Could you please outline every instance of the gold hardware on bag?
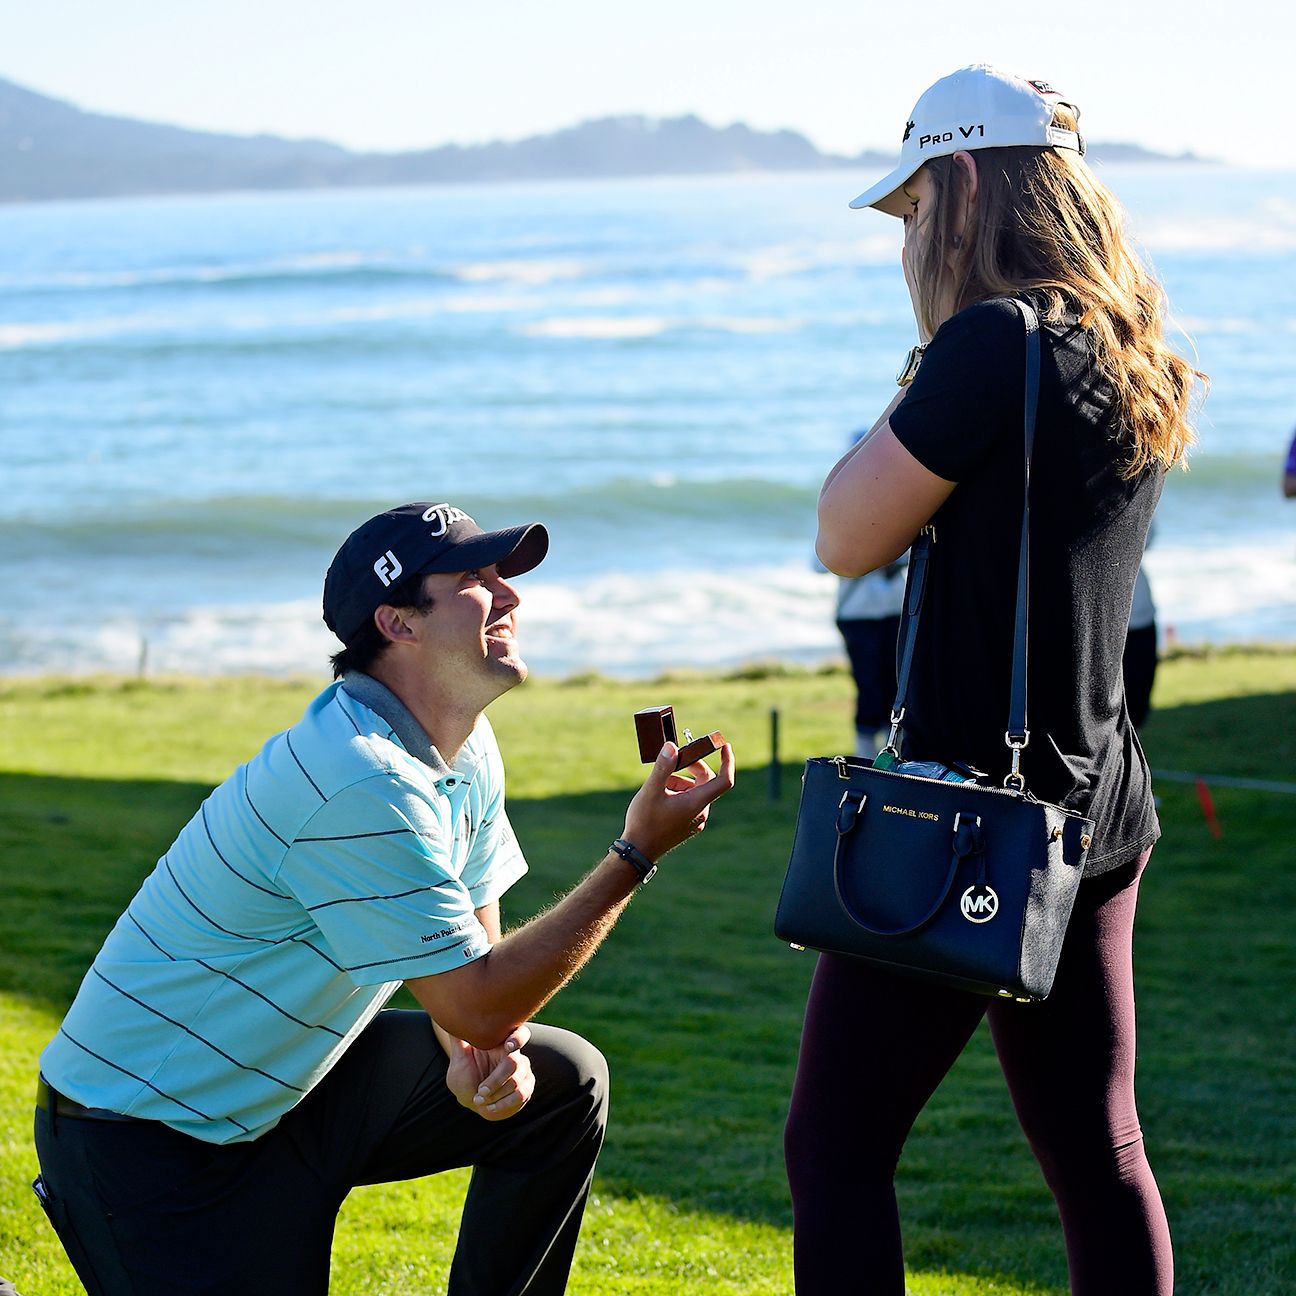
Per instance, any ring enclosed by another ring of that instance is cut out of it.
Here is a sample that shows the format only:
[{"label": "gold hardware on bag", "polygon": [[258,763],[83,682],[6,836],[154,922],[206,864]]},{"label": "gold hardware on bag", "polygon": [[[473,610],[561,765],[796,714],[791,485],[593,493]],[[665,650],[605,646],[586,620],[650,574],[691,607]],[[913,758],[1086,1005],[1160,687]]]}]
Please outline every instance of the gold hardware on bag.
[{"label": "gold hardware on bag", "polygon": [[1092,838],[1087,834],[1082,834],[1080,840],[1082,849],[1087,851],[1091,844]]},{"label": "gold hardware on bag", "polygon": [[1058,827],[1054,827],[1051,832],[1049,838],[1050,841],[1058,841],[1062,836],[1062,830]]}]

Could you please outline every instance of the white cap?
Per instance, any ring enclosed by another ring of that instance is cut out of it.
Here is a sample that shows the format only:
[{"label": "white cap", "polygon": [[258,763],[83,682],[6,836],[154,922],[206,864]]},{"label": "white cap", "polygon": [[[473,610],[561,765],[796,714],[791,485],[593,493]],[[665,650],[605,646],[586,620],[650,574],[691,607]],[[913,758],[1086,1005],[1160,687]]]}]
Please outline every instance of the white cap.
[{"label": "white cap", "polygon": [[910,204],[887,202],[929,159],[965,150],[1019,146],[1037,146],[1070,149],[1084,154],[1084,142],[1078,132],[1052,126],[1055,106],[1066,101],[1044,81],[1024,79],[986,64],[973,64],[942,78],[922,94],[906,122],[898,167],[848,204],[853,209],[876,207],[890,215],[902,215]]}]

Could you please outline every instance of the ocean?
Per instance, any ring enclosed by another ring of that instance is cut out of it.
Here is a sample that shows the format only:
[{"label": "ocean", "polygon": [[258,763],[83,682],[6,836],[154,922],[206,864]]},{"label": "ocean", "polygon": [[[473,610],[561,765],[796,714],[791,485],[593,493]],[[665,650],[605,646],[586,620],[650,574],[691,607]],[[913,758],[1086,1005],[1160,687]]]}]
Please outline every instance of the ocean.
[{"label": "ocean", "polygon": [[[374,511],[412,499],[450,500],[487,527],[542,519],[553,533],[550,559],[521,582],[523,647],[534,672],[557,676],[590,669],[629,676],[774,658],[810,663],[841,655],[832,615],[835,580],[813,565],[814,504],[823,474],[887,401],[915,329],[898,265],[899,223],[845,207],[873,175],[839,173],[160,198],[0,207],[0,672],[324,672],[335,644],[318,617],[322,575],[340,539]],[[1296,174],[1161,165],[1104,170],[1169,293],[1182,345],[1213,378],[1190,471],[1170,476],[1146,561],[1164,637],[1181,642],[1296,641],[1296,502],[1281,499],[1279,473],[1296,416]]]}]

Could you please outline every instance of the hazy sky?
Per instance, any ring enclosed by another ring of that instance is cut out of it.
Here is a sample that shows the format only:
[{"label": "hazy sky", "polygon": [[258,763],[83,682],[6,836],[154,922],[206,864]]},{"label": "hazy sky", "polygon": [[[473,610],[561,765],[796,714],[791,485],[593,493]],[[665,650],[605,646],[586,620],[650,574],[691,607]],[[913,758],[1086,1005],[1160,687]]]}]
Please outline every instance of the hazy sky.
[{"label": "hazy sky", "polygon": [[0,75],[91,110],[220,131],[323,137],[355,148],[391,150],[526,136],[612,113],[697,114],[712,123],[795,128],[825,150],[853,153],[866,146],[897,149],[908,108],[929,82],[968,62],[989,61],[1053,83],[1083,108],[1082,130],[1095,139],[1132,141],[1168,151],[1188,150],[1246,164],[1296,166],[1290,89],[1296,28],[1291,6],[1251,0],[1097,0],[1059,5],[932,0],[879,5],[843,0],[654,0],[633,5],[612,0],[311,0],[1,0]]}]

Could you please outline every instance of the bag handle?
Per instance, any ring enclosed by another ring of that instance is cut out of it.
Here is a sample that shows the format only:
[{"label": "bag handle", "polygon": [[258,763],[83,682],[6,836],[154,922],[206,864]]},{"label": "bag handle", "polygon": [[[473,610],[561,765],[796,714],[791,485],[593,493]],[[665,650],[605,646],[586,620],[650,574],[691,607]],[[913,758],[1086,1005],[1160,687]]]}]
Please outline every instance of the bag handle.
[{"label": "bag handle", "polygon": [[851,903],[845,891],[842,875],[848,844],[868,799],[865,792],[849,788],[843,793],[839,806],[836,828],[837,840],[834,856],[833,875],[835,893],[841,909],[855,924],[874,935],[888,937],[912,934],[928,924],[945,906],[963,862],[969,857],[982,856],[982,867],[978,880],[984,882],[984,839],[979,815],[961,813],[956,815],[949,866],[946,876],[932,905],[917,921],[893,927],[878,926],[861,915]]},{"label": "bag handle", "polygon": [[[1024,422],[1023,427],[1024,467],[1024,496],[1019,554],[1008,724],[1004,740],[1012,754],[1012,765],[1004,786],[1013,785],[1020,792],[1025,792],[1025,780],[1020,770],[1021,752],[1029,743],[1027,720],[1027,657],[1029,602],[1029,534],[1030,478],[1038,401],[1041,360],[1038,315],[1030,303],[1012,298],[1025,328]],[[932,543],[935,538],[934,526],[924,526],[912,546],[905,594],[903,636],[897,680],[897,690],[890,717],[891,728],[884,750],[894,758],[899,756],[897,741],[904,714]]]}]

